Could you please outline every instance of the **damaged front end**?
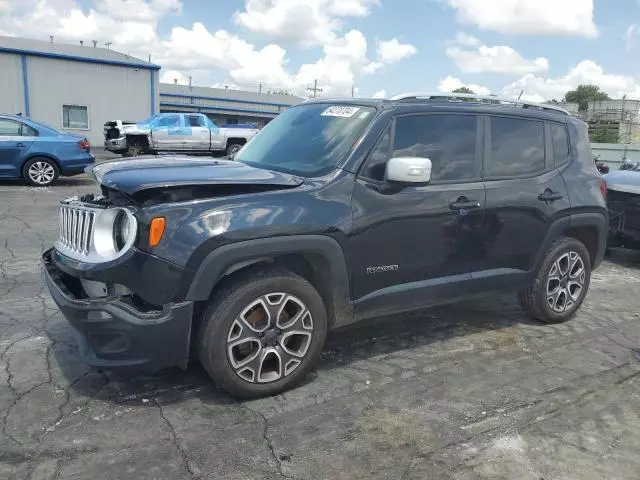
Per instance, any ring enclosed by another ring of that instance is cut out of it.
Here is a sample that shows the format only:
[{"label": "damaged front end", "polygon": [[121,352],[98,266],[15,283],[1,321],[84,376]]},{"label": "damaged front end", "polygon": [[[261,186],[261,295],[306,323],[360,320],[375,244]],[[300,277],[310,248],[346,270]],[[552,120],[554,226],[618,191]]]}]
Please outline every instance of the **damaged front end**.
[{"label": "damaged front end", "polygon": [[52,297],[73,328],[76,336],[80,354],[88,364],[102,368],[129,367],[137,370],[152,371],[171,366],[186,367],[188,360],[193,303],[175,301],[177,287],[184,272],[183,268],[144,251],[138,244],[146,238],[144,218],[140,213],[140,207],[118,192],[103,187],[104,195],[88,195],[66,199],[60,204],[59,217],[60,236],[54,247],[45,252],[42,257],[45,280]]}]

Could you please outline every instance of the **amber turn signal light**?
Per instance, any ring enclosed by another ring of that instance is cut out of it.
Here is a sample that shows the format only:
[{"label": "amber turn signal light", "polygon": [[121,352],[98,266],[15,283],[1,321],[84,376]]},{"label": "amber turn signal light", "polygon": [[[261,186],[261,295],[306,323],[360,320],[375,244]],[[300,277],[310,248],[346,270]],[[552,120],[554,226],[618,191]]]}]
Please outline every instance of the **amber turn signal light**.
[{"label": "amber turn signal light", "polygon": [[150,226],[149,239],[149,247],[156,247],[160,242],[163,236],[165,229],[166,221],[164,217],[156,217],[152,219]]}]

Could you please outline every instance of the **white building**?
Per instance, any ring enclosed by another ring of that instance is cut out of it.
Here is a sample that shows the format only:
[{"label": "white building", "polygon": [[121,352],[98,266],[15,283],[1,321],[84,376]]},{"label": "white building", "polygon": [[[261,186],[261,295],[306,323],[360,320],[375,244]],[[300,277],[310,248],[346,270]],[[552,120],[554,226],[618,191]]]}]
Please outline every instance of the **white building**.
[{"label": "white building", "polygon": [[60,44],[13,37],[0,37],[0,113],[22,114],[35,120],[49,124],[57,129],[85,135],[93,145],[103,145],[103,126],[106,121],[114,118],[143,119],[159,111],[158,76],[160,66],[107,49],[88,46]]},{"label": "white building", "polygon": [[117,119],[133,121],[143,120],[158,112],[202,112],[221,125],[253,123],[261,127],[289,106],[299,103],[304,100],[296,96],[158,83],[160,66],[105,48],[98,48],[92,44],[74,45],[0,36],[0,113],[15,114],[20,113],[35,120],[46,123],[60,130],[86,135],[93,146],[102,146],[104,142],[103,129],[105,122]]}]

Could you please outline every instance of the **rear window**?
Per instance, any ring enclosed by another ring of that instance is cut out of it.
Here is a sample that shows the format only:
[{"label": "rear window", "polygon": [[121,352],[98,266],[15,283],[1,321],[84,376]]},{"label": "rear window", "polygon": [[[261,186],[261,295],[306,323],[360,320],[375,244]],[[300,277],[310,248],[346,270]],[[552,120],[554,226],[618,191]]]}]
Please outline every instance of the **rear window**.
[{"label": "rear window", "polygon": [[563,125],[551,123],[550,127],[553,149],[556,165],[561,165],[567,162],[569,157],[569,143],[565,126]]},{"label": "rear window", "polygon": [[513,177],[534,175],[545,170],[545,148],[544,125],[542,121],[517,118],[501,117],[491,117],[491,153],[486,170],[485,176],[492,177]]}]

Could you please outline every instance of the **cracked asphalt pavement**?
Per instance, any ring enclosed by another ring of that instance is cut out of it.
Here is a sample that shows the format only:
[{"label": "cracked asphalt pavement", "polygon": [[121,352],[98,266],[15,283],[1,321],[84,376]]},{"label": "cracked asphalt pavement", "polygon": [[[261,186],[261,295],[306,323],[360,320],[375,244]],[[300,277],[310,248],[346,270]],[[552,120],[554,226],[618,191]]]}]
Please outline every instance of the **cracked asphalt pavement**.
[{"label": "cracked asphalt pavement", "polygon": [[331,336],[320,365],[299,388],[271,398],[240,403],[214,387],[198,365],[142,377],[127,377],[91,370],[77,358],[72,331],[43,287],[38,255],[57,238],[57,202],[70,195],[96,190],[86,178],[62,179],[56,188],[34,189],[15,183],[0,184],[0,413],[0,479],[360,479],[640,479],[640,294],[640,252],[617,251],[594,274],[589,295],[577,318],[565,325],[547,326],[528,321],[509,296],[437,308],[414,314],[361,325]]}]

